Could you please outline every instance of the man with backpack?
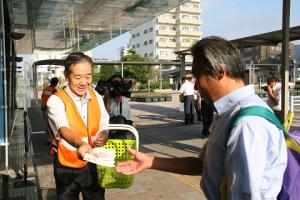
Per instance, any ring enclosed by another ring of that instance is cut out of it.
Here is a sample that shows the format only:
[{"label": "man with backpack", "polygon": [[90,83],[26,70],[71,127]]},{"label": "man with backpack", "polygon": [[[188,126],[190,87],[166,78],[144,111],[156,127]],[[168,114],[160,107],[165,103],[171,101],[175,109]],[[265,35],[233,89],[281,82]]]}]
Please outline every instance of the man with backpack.
[{"label": "man with backpack", "polygon": [[201,183],[201,187],[205,195],[209,199],[253,199],[257,200],[262,199],[276,199],[282,187],[283,178],[287,163],[287,150],[283,131],[272,122],[262,116],[258,116],[252,113],[250,116],[248,114],[240,115],[240,111],[251,106],[259,106],[261,109],[274,115],[266,103],[256,95],[253,85],[245,85],[244,78],[244,64],[242,56],[237,48],[230,42],[218,37],[207,37],[194,44],[191,50],[193,58],[193,66],[192,71],[194,76],[202,98],[213,104],[216,112],[216,117],[214,121],[209,139],[202,149],[198,158],[194,157],[176,158],[164,158],[149,156],[129,148],[135,159],[117,164],[117,171],[126,174],[133,174],[138,173],[146,169],[152,169],[190,175],[202,175]]}]

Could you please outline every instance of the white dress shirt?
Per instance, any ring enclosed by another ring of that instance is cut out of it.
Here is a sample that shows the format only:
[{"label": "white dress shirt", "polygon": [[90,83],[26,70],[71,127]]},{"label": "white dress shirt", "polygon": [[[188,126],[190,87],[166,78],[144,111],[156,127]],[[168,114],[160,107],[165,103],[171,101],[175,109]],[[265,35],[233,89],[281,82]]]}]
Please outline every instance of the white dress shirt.
[{"label": "white dress shirt", "polygon": [[192,95],[194,95],[194,84],[191,82],[187,80],[186,80],[184,84],[181,85],[180,92],[182,94],[185,96]]},{"label": "white dress shirt", "polygon": [[133,118],[131,114],[130,109],[128,98],[122,96],[122,113],[120,113],[120,103],[115,101],[115,99],[113,98],[111,98],[110,103],[110,116],[116,116],[120,115],[124,116],[127,120],[129,120],[133,121]]},{"label": "white dress shirt", "polygon": [[201,186],[208,199],[221,199],[220,187],[223,179],[226,175],[227,183],[227,199],[251,200],[270,199],[275,200],[281,188],[283,177],[287,162],[287,152],[283,133],[273,124],[261,117],[255,116],[244,116],[230,134],[229,129],[232,117],[242,108],[253,105],[263,106],[269,108],[266,103],[259,98],[255,93],[253,85],[248,85],[232,92],[214,102],[215,107],[217,112],[217,116],[213,125],[211,134],[199,157],[203,162],[203,171],[202,175]]},{"label": "white dress shirt", "polygon": [[[62,127],[70,128],[68,120],[66,115],[65,108],[63,101],[58,96],[54,95],[51,95],[47,102],[48,114],[48,121],[51,128],[57,140],[61,139],[58,129]],[[92,98],[88,91],[87,92],[83,101],[80,97],[75,94],[70,90],[69,86],[68,86],[64,89],[66,92],[71,98],[75,105],[83,120],[86,125],[87,123],[88,101],[91,97]],[[109,124],[109,116],[105,108],[103,100],[101,96],[95,91],[99,106],[101,111],[100,122],[99,126],[101,131],[103,127]],[[65,145],[72,149],[74,149],[72,147],[67,144]],[[67,141],[63,141],[64,143]]]},{"label": "white dress shirt", "polygon": [[276,100],[277,100],[278,104],[274,104],[274,103],[269,96],[269,99],[268,97],[267,104],[270,106],[272,110],[277,111],[281,111],[281,83],[277,82],[272,88],[273,93]]}]

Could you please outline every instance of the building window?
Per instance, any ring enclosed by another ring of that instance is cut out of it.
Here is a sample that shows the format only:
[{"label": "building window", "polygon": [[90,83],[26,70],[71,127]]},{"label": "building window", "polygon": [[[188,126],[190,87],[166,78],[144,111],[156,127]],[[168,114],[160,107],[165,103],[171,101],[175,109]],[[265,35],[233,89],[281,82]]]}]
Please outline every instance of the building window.
[{"label": "building window", "polygon": [[166,42],[166,39],[164,38],[159,38],[159,42]]},{"label": "building window", "polygon": [[134,35],[133,33],[132,38],[135,38],[135,34]]},{"label": "building window", "polygon": [[137,48],[141,46],[140,45],[138,42],[137,47]]},{"label": "building window", "polygon": [[164,26],[159,26],[159,30],[166,30],[166,27]]},{"label": "building window", "polygon": [[169,38],[169,42],[175,42],[177,41],[173,38]]},{"label": "building window", "polygon": [[180,41],[185,42],[190,42],[192,40],[189,38],[182,38],[182,40]]},{"label": "building window", "polygon": [[137,32],[136,37],[139,37],[140,35],[140,33],[138,33]]},{"label": "building window", "polygon": [[135,46],[135,45],[133,45],[132,47],[134,50]]},{"label": "building window", "polygon": [[199,16],[192,16],[192,19],[195,20],[199,20]]},{"label": "building window", "polygon": [[149,41],[149,44],[152,44],[153,42],[153,40],[151,38]]},{"label": "building window", "polygon": [[176,31],[176,27],[175,26],[171,26],[170,28],[169,26],[169,30],[173,30]]},{"label": "building window", "polygon": [[187,15],[182,15],[181,18],[184,19],[189,19],[189,16]]},{"label": "building window", "polygon": [[154,55],[152,51],[149,55],[150,57],[154,57],[152,56]]},{"label": "building window", "polygon": [[184,26],[183,25],[182,30],[187,31],[189,31],[189,27],[188,26]]},{"label": "building window", "polygon": [[150,29],[149,27],[149,32],[152,32],[153,31],[153,27],[151,27]]},{"label": "building window", "polygon": [[149,43],[147,41],[144,41],[144,46],[145,46]]},{"label": "building window", "polygon": [[146,33],[148,32],[146,28],[144,31],[144,34],[148,34]]},{"label": "building window", "polygon": [[191,27],[192,31],[200,32],[199,31],[201,30],[197,27]]}]

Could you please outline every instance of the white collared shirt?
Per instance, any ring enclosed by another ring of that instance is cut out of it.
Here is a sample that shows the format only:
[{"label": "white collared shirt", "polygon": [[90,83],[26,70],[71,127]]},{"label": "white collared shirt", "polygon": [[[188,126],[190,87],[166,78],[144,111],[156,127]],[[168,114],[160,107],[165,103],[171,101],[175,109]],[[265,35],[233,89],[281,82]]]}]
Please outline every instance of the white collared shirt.
[{"label": "white collared shirt", "polygon": [[275,98],[278,103],[279,104],[275,104],[270,97],[268,98],[267,103],[270,107],[272,110],[277,111],[281,111],[281,83],[277,82],[272,88],[273,93]]},{"label": "white collared shirt", "polygon": [[192,95],[194,95],[194,84],[191,82],[187,80],[186,80],[184,84],[181,85],[180,92],[182,94],[185,96]]},{"label": "white collared shirt", "polygon": [[230,134],[229,127],[232,118],[241,108],[253,105],[263,106],[269,108],[255,93],[253,85],[248,85],[232,92],[214,102],[217,115],[213,125],[211,134],[199,157],[203,162],[203,171],[202,175],[201,186],[208,199],[221,199],[220,187],[223,179],[226,174],[227,182],[227,199],[254,200],[267,199],[276,199],[277,195],[280,191],[282,184],[283,176],[287,162],[287,154],[285,142],[283,134],[276,126],[265,119],[257,116],[244,116]]},{"label": "white collared shirt", "polygon": [[[52,95],[48,100],[47,104],[48,112],[48,118],[49,124],[57,140],[58,139],[59,141],[60,137],[58,129],[62,127],[70,128],[66,114],[65,109],[64,103],[63,102],[58,96],[54,95]],[[83,120],[86,125],[87,123],[87,114],[88,110],[87,107],[87,103],[91,96],[87,90],[87,92],[84,99],[83,100],[72,92],[69,87],[68,85],[64,90],[66,91],[66,92],[71,98],[75,105]],[[100,131],[105,126],[109,124],[109,116],[105,108],[103,100],[101,96],[95,91],[95,92],[101,112],[100,121]]]}]

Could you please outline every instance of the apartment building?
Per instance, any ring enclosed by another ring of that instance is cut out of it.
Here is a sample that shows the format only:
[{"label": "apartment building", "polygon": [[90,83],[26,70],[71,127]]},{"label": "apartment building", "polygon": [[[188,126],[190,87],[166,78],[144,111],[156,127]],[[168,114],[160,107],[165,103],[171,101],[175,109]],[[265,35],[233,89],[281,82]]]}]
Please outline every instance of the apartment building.
[{"label": "apartment building", "polygon": [[[176,60],[177,56],[173,51],[178,51],[186,49],[192,46],[196,41],[200,40],[202,36],[201,27],[201,17],[200,0],[191,0],[188,2],[183,4],[176,8],[171,10],[167,13],[163,14],[148,22],[130,31],[131,37],[129,45],[129,48],[135,49],[138,54],[145,57],[152,57],[156,60]],[[186,57],[187,61],[191,61],[191,57]]]}]

